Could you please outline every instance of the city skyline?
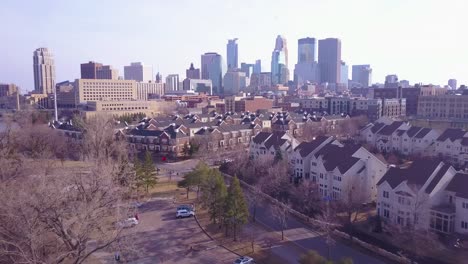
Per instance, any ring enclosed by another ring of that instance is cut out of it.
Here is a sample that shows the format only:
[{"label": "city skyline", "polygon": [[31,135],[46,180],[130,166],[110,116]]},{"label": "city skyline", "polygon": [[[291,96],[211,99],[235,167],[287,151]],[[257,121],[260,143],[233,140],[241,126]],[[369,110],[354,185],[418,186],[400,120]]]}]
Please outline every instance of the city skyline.
[{"label": "city skyline", "polygon": [[[217,52],[226,60],[226,39],[239,38],[239,62],[254,63],[257,58],[265,61],[263,71],[268,71],[271,58],[271,44],[277,35],[283,35],[289,42],[289,70],[297,60],[297,39],[309,37],[317,39],[338,38],[342,41],[342,58],[349,65],[371,64],[373,71],[373,82],[383,83],[386,75],[395,73],[402,79],[418,82],[445,85],[449,79],[457,79],[459,85],[468,83],[468,53],[464,52],[463,44],[468,39],[460,30],[462,9],[466,4],[462,1],[453,1],[449,4],[432,1],[415,1],[408,3],[397,1],[378,3],[363,0],[358,3],[349,3],[342,1],[310,3],[303,0],[284,8],[279,3],[257,1],[254,7],[266,6],[261,20],[255,23],[253,27],[241,26],[258,16],[247,9],[240,12],[231,12],[235,8],[241,8],[242,4],[231,1],[220,3],[213,1],[202,1],[197,4],[188,2],[184,3],[187,10],[194,9],[193,14],[182,10],[182,23],[175,23],[173,27],[162,27],[160,21],[167,20],[167,14],[178,6],[171,3],[153,3],[145,0],[138,5],[108,5],[104,2],[96,3],[87,16],[81,16],[83,10],[89,10],[87,3],[65,3],[46,1],[24,5],[19,1],[6,1],[0,13],[6,20],[13,19],[18,22],[0,29],[1,34],[10,40],[4,43],[7,52],[0,66],[0,81],[19,85],[23,91],[31,91],[35,87],[31,70],[31,52],[40,47],[47,47],[54,55],[56,70],[56,81],[73,80],[80,77],[80,64],[89,61],[105,62],[119,70],[122,76],[124,66],[138,60],[154,67],[154,73],[183,75],[188,63],[195,62],[195,68],[202,68],[198,63],[200,55],[209,52]],[[329,23],[318,23],[326,19],[326,13],[338,7],[337,22]],[[220,23],[215,23],[194,19],[198,15],[209,13],[214,10],[220,10],[211,16]],[[191,26],[201,29],[206,28],[210,34],[199,35],[204,31],[187,32],[182,30],[186,21],[191,21]],[[351,15],[345,12],[347,6],[364,6]],[[101,6],[114,11],[112,16],[99,12]],[[442,16],[451,13],[451,18],[430,20],[424,18]],[[194,38],[198,34],[198,40],[187,45],[181,40]],[[313,16],[303,16],[310,7],[317,11]],[[408,18],[401,20],[384,19],[395,15]],[[37,20],[46,9],[52,15]],[[142,19],[137,21],[132,20],[137,12]],[[162,10],[157,17],[153,16],[153,10]],[[65,8],[77,11],[72,13],[62,12]],[[173,55],[176,48],[178,57]],[[148,36],[151,31],[154,37]]]}]

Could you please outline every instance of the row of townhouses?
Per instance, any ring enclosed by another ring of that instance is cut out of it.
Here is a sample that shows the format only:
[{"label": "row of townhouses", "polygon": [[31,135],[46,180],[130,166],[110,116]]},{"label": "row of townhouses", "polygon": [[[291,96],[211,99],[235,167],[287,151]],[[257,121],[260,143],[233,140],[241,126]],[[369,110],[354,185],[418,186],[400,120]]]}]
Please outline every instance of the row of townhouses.
[{"label": "row of townhouses", "polygon": [[317,184],[320,193],[323,197],[327,197],[335,200],[344,199],[349,199],[350,195],[354,195],[353,200],[358,200],[363,203],[375,201],[377,196],[376,184],[381,179],[388,169],[386,163],[359,145],[351,143],[342,143],[331,137],[320,136],[310,142],[303,142],[299,144],[295,139],[285,132],[275,132],[271,133],[261,132],[254,137],[250,144],[250,157],[254,159],[263,158],[274,158],[277,152],[280,151],[287,154],[290,162],[294,180],[298,181],[305,180],[309,180]]},{"label": "row of townhouses", "polygon": [[437,162],[430,159],[414,161],[411,165],[405,168],[400,168],[392,167],[388,171],[377,184],[378,193],[377,200],[377,212],[385,222],[404,227],[413,227],[417,229],[430,230],[446,234],[450,234],[454,232],[461,234],[468,234],[468,174],[458,172],[451,166],[443,162]]},{"label": "row of townhouses", "polygon": [[369,124],[360,131],[360,140],[373,146],[381,152],[396,152],[408,156],[412,155],[419,156],[427,156],[440,158],[454,165],[460,166],[464,166],[468,164],[468,133],[464,130],[455,128],[451,128],[440,131],[435,129],[412,126],[407,123],[400,121],[395,121],[387,119],[382,119],[377,122]]}]

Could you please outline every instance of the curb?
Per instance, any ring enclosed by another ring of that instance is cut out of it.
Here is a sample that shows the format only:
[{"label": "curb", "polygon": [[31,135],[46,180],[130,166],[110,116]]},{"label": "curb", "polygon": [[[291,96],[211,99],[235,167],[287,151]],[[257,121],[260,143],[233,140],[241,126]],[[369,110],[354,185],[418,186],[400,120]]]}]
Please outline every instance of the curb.
[{"label": "curb", "polygon": [[[197,223],[200,228],[212,241],[216,241],[213,237],[209,235],[207,231],[202,227],[198,220],[197,216],[195,215],[194,217]],[[219,246],[236,255],[240,257],[241,255],[233,251],[221,244],[220,246],[219,244]]]}]

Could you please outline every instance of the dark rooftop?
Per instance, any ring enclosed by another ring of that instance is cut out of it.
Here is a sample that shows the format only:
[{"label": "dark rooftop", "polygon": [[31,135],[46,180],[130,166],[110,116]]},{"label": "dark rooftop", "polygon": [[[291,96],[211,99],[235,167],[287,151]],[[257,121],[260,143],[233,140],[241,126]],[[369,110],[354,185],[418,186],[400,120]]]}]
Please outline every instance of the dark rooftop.
[{"label": "dark rooftop", "polygon": [[424,137],[433,129],[429,128],[423,128],[423,129],[419,131],[419,133],[414,137],[417,138],[419,139]]},{"label": "dark rooftop", "polygon": [[466,131],[460,129],[448,128],[450,129],[446,129],[437,139],[437,141],[441,141],[442,142],[446,140],[446,139],[450,139],[452,142],[458,139],[460,139],[465,135]]},{"label": "dark rooftop", "polygon": [[409,128],[406,133],[408,136],[408,137],[412,138],[422,129],[421,127],[413,126]]},{"label": "dark rooftop", "polygon": [[306,157],[328,139],[329,139],[329,137],[323,136],[318,136],[316,139],[310,142],[303,142],[296,147],[295,151],[299,151],[301,157]]},{"label": "dark rooftop", "polygon": [[395,121],[391,124],[389,125],[387,125],[378,132],[378,134],[383,135],[390,135],[398,129],[403,123],[402,121]]},{"label": "dark rooftop", "polygon": [[468,174],[461,173],[457,173],[448,185],[446,189],[447,191],[451,191],[456,193],[456,196],[468,199]]}]

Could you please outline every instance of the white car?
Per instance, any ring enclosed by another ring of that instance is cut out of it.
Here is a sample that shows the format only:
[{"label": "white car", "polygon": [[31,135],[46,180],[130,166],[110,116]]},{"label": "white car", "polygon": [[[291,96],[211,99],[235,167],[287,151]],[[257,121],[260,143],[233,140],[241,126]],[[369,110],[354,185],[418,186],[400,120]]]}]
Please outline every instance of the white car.
[{"label": "white car", "polygon": [[180,218],[191,217],[195,215],[195,213],[196,212],[185,209],[180,209],[182,210],[178,210],[177,209],[176,218]]},{"label": "white car", "polygon": [[254,262],[253,258],[246,256],[241,256],[241,257],[237,259],[232,263],[235,264],[253,264]]},{"label": "white car", "polygon": [[128,228],[133,227],[139,224],[139,221],[134,217],[132,217],[121,221],[117,223],[117,226],[123,228]]}]

